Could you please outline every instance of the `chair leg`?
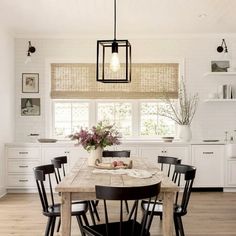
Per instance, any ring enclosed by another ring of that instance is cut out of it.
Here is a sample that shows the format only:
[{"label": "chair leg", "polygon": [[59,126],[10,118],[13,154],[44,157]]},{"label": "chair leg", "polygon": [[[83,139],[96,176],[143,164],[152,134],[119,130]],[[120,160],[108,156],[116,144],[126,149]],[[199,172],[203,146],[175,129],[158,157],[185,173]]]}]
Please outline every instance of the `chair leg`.
[{"label": "chair leg", "polygon": [[96,201],[91,201],[92,207],[93,207],[93,211],[98,221],[100,221],[100,219],[97,209],[98,200]]},{"label": "chair leg", "polygon": [[51,233],[50,231],[50,236],[53,236],[54,235],[54,231],[55,227],[56,217],[54,217],[52,218],[51,231],[50,229]]},{"label": "chair leg", "polygon": [[81,216],[77,215],[76,216],[77,220],[80,230],[82,236],[86,236],[86,235],[83,230],[83,226]]},{"label": "chair leg", "polygon": [[179,232],[178,221],[177,217],[174,215],[174,222],[175,228],[176,236],[179,236]]},{"label": "chair leg", "polygon": [[58,225],[57,228],[57,232],[61,231],[60,230],[61,221],[61,217],[59,217]]},{"label": "chair leg", "polygon": [[51,226],[52,221],[52,217],[49,217],[47,223],[47,225],[45,231],[45,236],[49,236],[49,234]]},{"label": "chair leg", "polygon": [[181,217],[177,217],[178,221],[178,227],[180,232],[180,236],[185,236],[184,231],[182,220],[182,218]]},{"label": "chair leg", "polygon": [[127,200],[125,200],[125,203],[127,214],[129,214],[129,208]]},{"label": "chair leg", "polygon": [[184,231],[184,229],[182,220],[181,216],[179,217],[178,218],[178,222],[180,223],[178,223],[180,234],[180,236],[185,236]]},{"label": "chair leg", "polygon": [[86,214],[82,214],[82,217],[84,222],[86,226],[89,226],[89,224]]},{"label": "chair leg", "polygon": [[93,225],[97,225],[96,224],[93,211],[92,208],[92,207],[91,203],[92,205],[91,201],[88,201],[88,205],[89,211]]}]

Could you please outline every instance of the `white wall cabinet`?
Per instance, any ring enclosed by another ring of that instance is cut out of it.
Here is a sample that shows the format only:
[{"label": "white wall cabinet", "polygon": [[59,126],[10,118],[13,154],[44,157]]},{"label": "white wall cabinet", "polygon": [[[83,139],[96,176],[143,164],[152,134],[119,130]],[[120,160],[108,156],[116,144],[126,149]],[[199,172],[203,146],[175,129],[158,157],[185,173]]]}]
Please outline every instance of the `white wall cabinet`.
[{"label": "white wall cabinet", "polygon": [[197,169],[196,176],[194,182],[194,187],[224,187],[224,145],[192,145],[192,163]]}]

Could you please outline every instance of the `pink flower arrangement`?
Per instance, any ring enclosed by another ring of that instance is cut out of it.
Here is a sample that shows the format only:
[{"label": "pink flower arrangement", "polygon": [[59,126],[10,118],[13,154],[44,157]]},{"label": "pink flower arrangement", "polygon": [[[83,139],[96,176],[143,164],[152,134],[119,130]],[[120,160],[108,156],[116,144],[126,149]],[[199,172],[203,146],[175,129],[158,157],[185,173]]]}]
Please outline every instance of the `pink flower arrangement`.
[{"label": "pink flower arrangement", "polygon": [[101,121],[95,126],[94,126],[90,129],[86,129],[80,128],[82,129],[78,132],[69,136],[72,140],[78,140],[78,144],[82,145],[84,149],[88,151],[97,149],[97,147],[105,148],[107,146],[116,145],[121,144],[119,140],[121,137],[120,133],[114,128],[114,125],[108,125],[104,126]]}]

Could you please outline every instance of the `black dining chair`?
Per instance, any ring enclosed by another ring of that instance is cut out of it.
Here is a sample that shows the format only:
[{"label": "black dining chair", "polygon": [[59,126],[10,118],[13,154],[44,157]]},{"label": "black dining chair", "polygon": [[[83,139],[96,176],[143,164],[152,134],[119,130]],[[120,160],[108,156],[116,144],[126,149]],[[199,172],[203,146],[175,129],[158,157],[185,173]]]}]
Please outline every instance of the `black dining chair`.
[{"label": "black dining chair", "polygon": [[175,158],[177,157],[163,156],[158,156],[157,162],[160,164],[161,170],[161,171],[165,171],[165,174],[169,177],[171,173],[172,171],[173,173],[174,166],[178,164],[181,164],[181,159]]},{"label": "black dining chair", "polygon": [[[96,190],[96,198],[104,201],[105,223],[101,224],[87,226],[82,224],[81,227],[82,230],[85,235],[94,236],[149,236],[150,234],[151,221],[149,216],[152,216],[154,209],[153,204],[151,205],[151,198],[154,198],[154,204],[156,201],[157,197],[160,192],[161,183],[157,183],[152,185],[147,186],[127,187],[121,187],[99,186],[95,186]],[[115,201],[119,201],[120,205],[119,217],[119,221],[112,221],[109,219],[107,203],[108,200]],[[130,215],[129,215],[128,219],[124,220],[123,211],[123,202],[129,200],[134,200],[134,209]],[[149,199],[147,207],[149,210],[143,218],[139,220],[138,219],[139,200],[143,199]]]},{"label": "black dining chair", "polygon": [[[55,173],[54,166],[50,164],[51,165],[46,165],[38,166],[34,168],[34,174],[38,191],[43,211],[43,215],[48,216],[48,220],[45,232],[45,236],[52,236],[54,235],[54,231],[56,219],[57,218],[61,216],[61,204],[59,203],[55,203],[54,198],[53,188],[52,186],[53,178],[55,178]],[[76,217],[79,224],[80,225],[82,224],[89,225],[86,215],[87,210],[88,212],[88,206],[87,202],[84,202],[80,204],[73,204],[72,207],[72,211],[71,215]],[[47,189],[49,192],[49,197],[47,194]]]},{"label": "black dining chair", "polygon": [[[174,222],[175,226],[176,236],[184,236],[184,230],[182,220],[182,216],[186,215],[187,213],[187,209],[191,194],[192,190],[193,182],[195,178],[196,172],[196,168],[192,166],[178,164],[180,165],[175,165],[175,168],[172,180],[174,181],[179,187],[181,182],[181,178],[184,178],[185,185],[184,186],[183,192],[180,198],[180,195],[177,191],[176,196],[175,203],[173,207],[174,209]],[[156,202],[154,210],[154,212],[151,212],[148,208],[148,204],[146,201],[142,201],[141,205],[145,216],[148,211],[148,216],[150,213],[150,220],[152,221],[153,216],[157,215],[158,216],[162,215],[163,213],[163,204],[159,202]],[[150,204],[153,205],[155,204]]]},{"label": "black dining chair", "polygon": [[[124,150],[114,151],[104,150],[102,154],[103,157],[120,158],[130,158],[130,155],[131,151],[129,150]],[[129,202],[125,201],[125,205],[127,213],[129,213],[129,208],[128,203]],[[98,202],[99,201],[95,202],[98,203]]]},{"label": "black dining chair", "polygon": [[[60,156],[52,159],[51,161],[54,166],[55,172],[55,176],[57,184],[59,184],[61,181],[66,175],[65,165],[67,164],[67,156]],[[94,215],[95,213],[95,217],[96,215],[98,221],[100,221],[100,219],[97,210],[96,205],[94,201],[89,201],[85,200],[88,204],[88,208],[90,213],[92,222],[95,224],[95,222]],[[73,201],[72,204],[80,204],[84,202],[83,200],[81,201]],[[57,227],[57,232],[59,232],[60,226],[61,221],[59,219],[58,229]],[[92,213],[94,212],[94,214]]]}]

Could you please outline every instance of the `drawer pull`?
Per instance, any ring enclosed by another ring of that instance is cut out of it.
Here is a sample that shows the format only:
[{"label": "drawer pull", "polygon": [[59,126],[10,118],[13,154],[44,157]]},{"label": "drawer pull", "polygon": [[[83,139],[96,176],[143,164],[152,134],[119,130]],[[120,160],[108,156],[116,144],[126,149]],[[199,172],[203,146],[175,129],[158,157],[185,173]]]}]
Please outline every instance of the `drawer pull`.
[{"label": "drawer pull", "polygon": [[203,154],[214,154],[214,152],[203,152]]},{"label": "drawer pull", "polygon": [[26,165],[20,165],[19,168],[28,168],[30,166]]},{"label": "drawer pull", "polygon": [[167,151],[160,151],[163,153],[167,153]]},{"label": "drawer pull", "polygon": [[28,182],[28,180],[22,179],[20,179],[19,182]]},{"label": "drawer pull", "polygon": [[28,154],[28,152],[26,151],[22,152],[24,151],[18,153],[21,154]]}]

